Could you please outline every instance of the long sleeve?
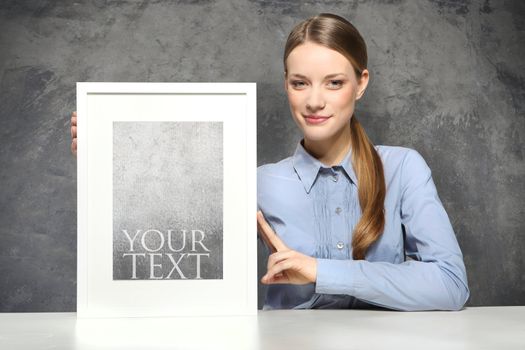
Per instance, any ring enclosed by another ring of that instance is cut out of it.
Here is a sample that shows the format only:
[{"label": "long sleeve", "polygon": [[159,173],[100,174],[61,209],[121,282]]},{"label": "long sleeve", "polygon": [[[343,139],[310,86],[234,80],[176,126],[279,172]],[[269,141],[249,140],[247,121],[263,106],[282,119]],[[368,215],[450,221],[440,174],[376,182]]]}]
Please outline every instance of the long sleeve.
[{"label": "long sleeve", "polygon": [[417,151],[410,149],[405,155],[401,169],[399,214],[406,233],[405,244],[406,255],[414,259],[397,264],[388,262],[356,260],[317,259],[317,279],[315,287],[316,293],[335,294],[348,294],[372,304],[392,309],[408,311],[423,310],[460,310],[468,299],[470,294],[463,257],[447,214],[440,200],[428,166],[423,158]]}]

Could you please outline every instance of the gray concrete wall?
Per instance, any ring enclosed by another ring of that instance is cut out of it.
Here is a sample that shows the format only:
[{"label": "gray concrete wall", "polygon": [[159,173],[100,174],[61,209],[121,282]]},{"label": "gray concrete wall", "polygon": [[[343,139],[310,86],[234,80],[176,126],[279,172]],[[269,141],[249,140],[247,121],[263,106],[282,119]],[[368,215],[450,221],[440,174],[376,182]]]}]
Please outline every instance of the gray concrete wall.
[{"label": "gray concrete wall", "polygon": [[76,165],[70,152],[69,116],[75,108],[75,81],[113,81],[182,82],[187,81],[258,82],[258,164],[273,162],[290,155],[301,136],[290,115],[282,82],[282,51],[287,34],[295,23],[318,12],[336,12],[354,23],[368,42],[371,79],[367,92],[355,111],[375,144],[404,145],[419,150],[430,165],[441,198],[447,210],[464,254],[471,290],[469,305],[525,305],[524,133],[525,129],[525,6],[523,1],[449,1],[443,0],[307,1],[71,1],[3,0],[0,9],[0,311],[75,311],[76,299]]}]

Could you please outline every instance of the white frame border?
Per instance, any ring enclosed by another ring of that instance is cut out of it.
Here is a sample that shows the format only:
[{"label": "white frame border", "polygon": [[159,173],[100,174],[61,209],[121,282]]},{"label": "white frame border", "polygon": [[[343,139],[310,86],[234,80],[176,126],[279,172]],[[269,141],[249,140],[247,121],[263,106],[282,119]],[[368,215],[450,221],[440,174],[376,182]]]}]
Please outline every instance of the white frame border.
[{"label": "white frame border", "polygon": [[[77,82],[77,189],[77,314],[78,318],[105,317],[147,317],[170,316],[236,316],[257,315],[257,268],[256,215],[257,191],[256,170],[257,166],[256,157],[257,152],[256,143],[256,83],[117,83]],[[87,133],[89,121],[87,117],[87,102],[88,94],[241,94],[246,94],[246,131],[245,135],[246,155],[247,203],[253,203],[253,206],[247,206],[245,214],[248,222],[252,224],[245,228],[247,245],[245,259],[248,274],[242,277],[247,285],[246,305],[226,305],[219,300],[215,303],[216,307],[190,312],[174,313],[172,309],[167,313],[159,309],[151,310],[144,308],[131,307],[117,312],[113,310],[107,312],[93,311],[88,304],[88,277],[87,270],[91,263],[88,259],[87,232],[87,225],[88,217],[87,212],[88,184],[87,180],[88,162],[87,154],[88,146]]]}]

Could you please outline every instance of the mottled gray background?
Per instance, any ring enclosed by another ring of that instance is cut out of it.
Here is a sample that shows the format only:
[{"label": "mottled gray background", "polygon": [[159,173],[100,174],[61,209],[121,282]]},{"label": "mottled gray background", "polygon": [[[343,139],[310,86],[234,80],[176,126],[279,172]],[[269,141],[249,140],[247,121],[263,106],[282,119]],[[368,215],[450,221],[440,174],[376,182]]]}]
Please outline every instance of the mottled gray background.
[{"label": "mottled gray background", "polygon": [[[179,121],[175,122],[113,122],[113,279],[132,279],[134,264],[136,279],[149,279],[153,276],[175,279],[185,278],[222,279],[223,271],[223,122],[200,122]],[[182,274],[178,272],[167,254],[171,255]],[[131,254],[139,253],[146,256],[136,256],[134,263]],[[147,252],[142,243],[149,249],[156,252]],[[170,251],[169,241],[172,248],[181,252]],[[152,268],[152,263],[162,265]],[[129,238],[124,234],[123,229],[128,233]],[[192,254],[210,254],[197,256]],[[163,254],[157,256],[149,254]]]},{"label": "mottled gray background", "polygon": [[525,130],[525,1],[372,0],[334,1],[75,1],[8,1],[0,2],[0,311],[75,311],[76,298],[76,164],[70,152],[69,117],[75,107],[75,81],[173,81],[258,82],[258,164],[276,161],[292,154],[300,135],[291,117],[283,87],[282,51],[285,40],[294,23],[319,12],[335,12],[353,21],[368,43],[371,81],[356,113],[375,144],[405,145],[419,150],[430,166],[441,198],[448,212],[465,257],[471,293],[468,305],[525,305],[525,218],[524,211],[525,175],[523,139]]}]

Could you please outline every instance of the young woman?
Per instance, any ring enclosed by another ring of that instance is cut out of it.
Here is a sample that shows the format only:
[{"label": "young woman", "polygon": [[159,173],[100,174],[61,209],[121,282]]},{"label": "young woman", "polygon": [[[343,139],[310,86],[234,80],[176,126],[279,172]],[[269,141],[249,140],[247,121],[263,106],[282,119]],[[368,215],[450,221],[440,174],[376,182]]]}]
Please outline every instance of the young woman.
[{"label": "young woman", "polygon": [[285,86],[293,119],[304,135],[293,155],[276,163],[258,167],[258,229],[272,253],[268,259],[267,272],[261,281],[268,285],[264,309],[283,308],[345,308],[380,307],[398,310],[460,310],[470,295],[462,254],[449,219],[438,196],[429,167],[417,151],[406,147],[373,146],[354,114],[355,103],[362,97],[369,81],[366,44],[355,27],[341,16],[324,13],[300,22],[291,32],[286,43],[284,55]]},{"label": "young woman", "polygon": [[[299,308],[385,308],[397,310],[460,310],[470,295],[462,254],[449,219],[438,196],[429,168],[419,152],[409,148],[389,146],[373,146],[354,114],[355,103],[363,96],[369,80],[366,44],[356,28],[341,16],[323,13],[298,23],[289,35],[284,52],[284,86],[288,96],[292,117],[303,134],[293,155],[276,163],[258,167],[258,230],[271,252],[262,282],[268,285],[264,309]],[[76,155],[76,115],[72,114],[72,152]]]}]

